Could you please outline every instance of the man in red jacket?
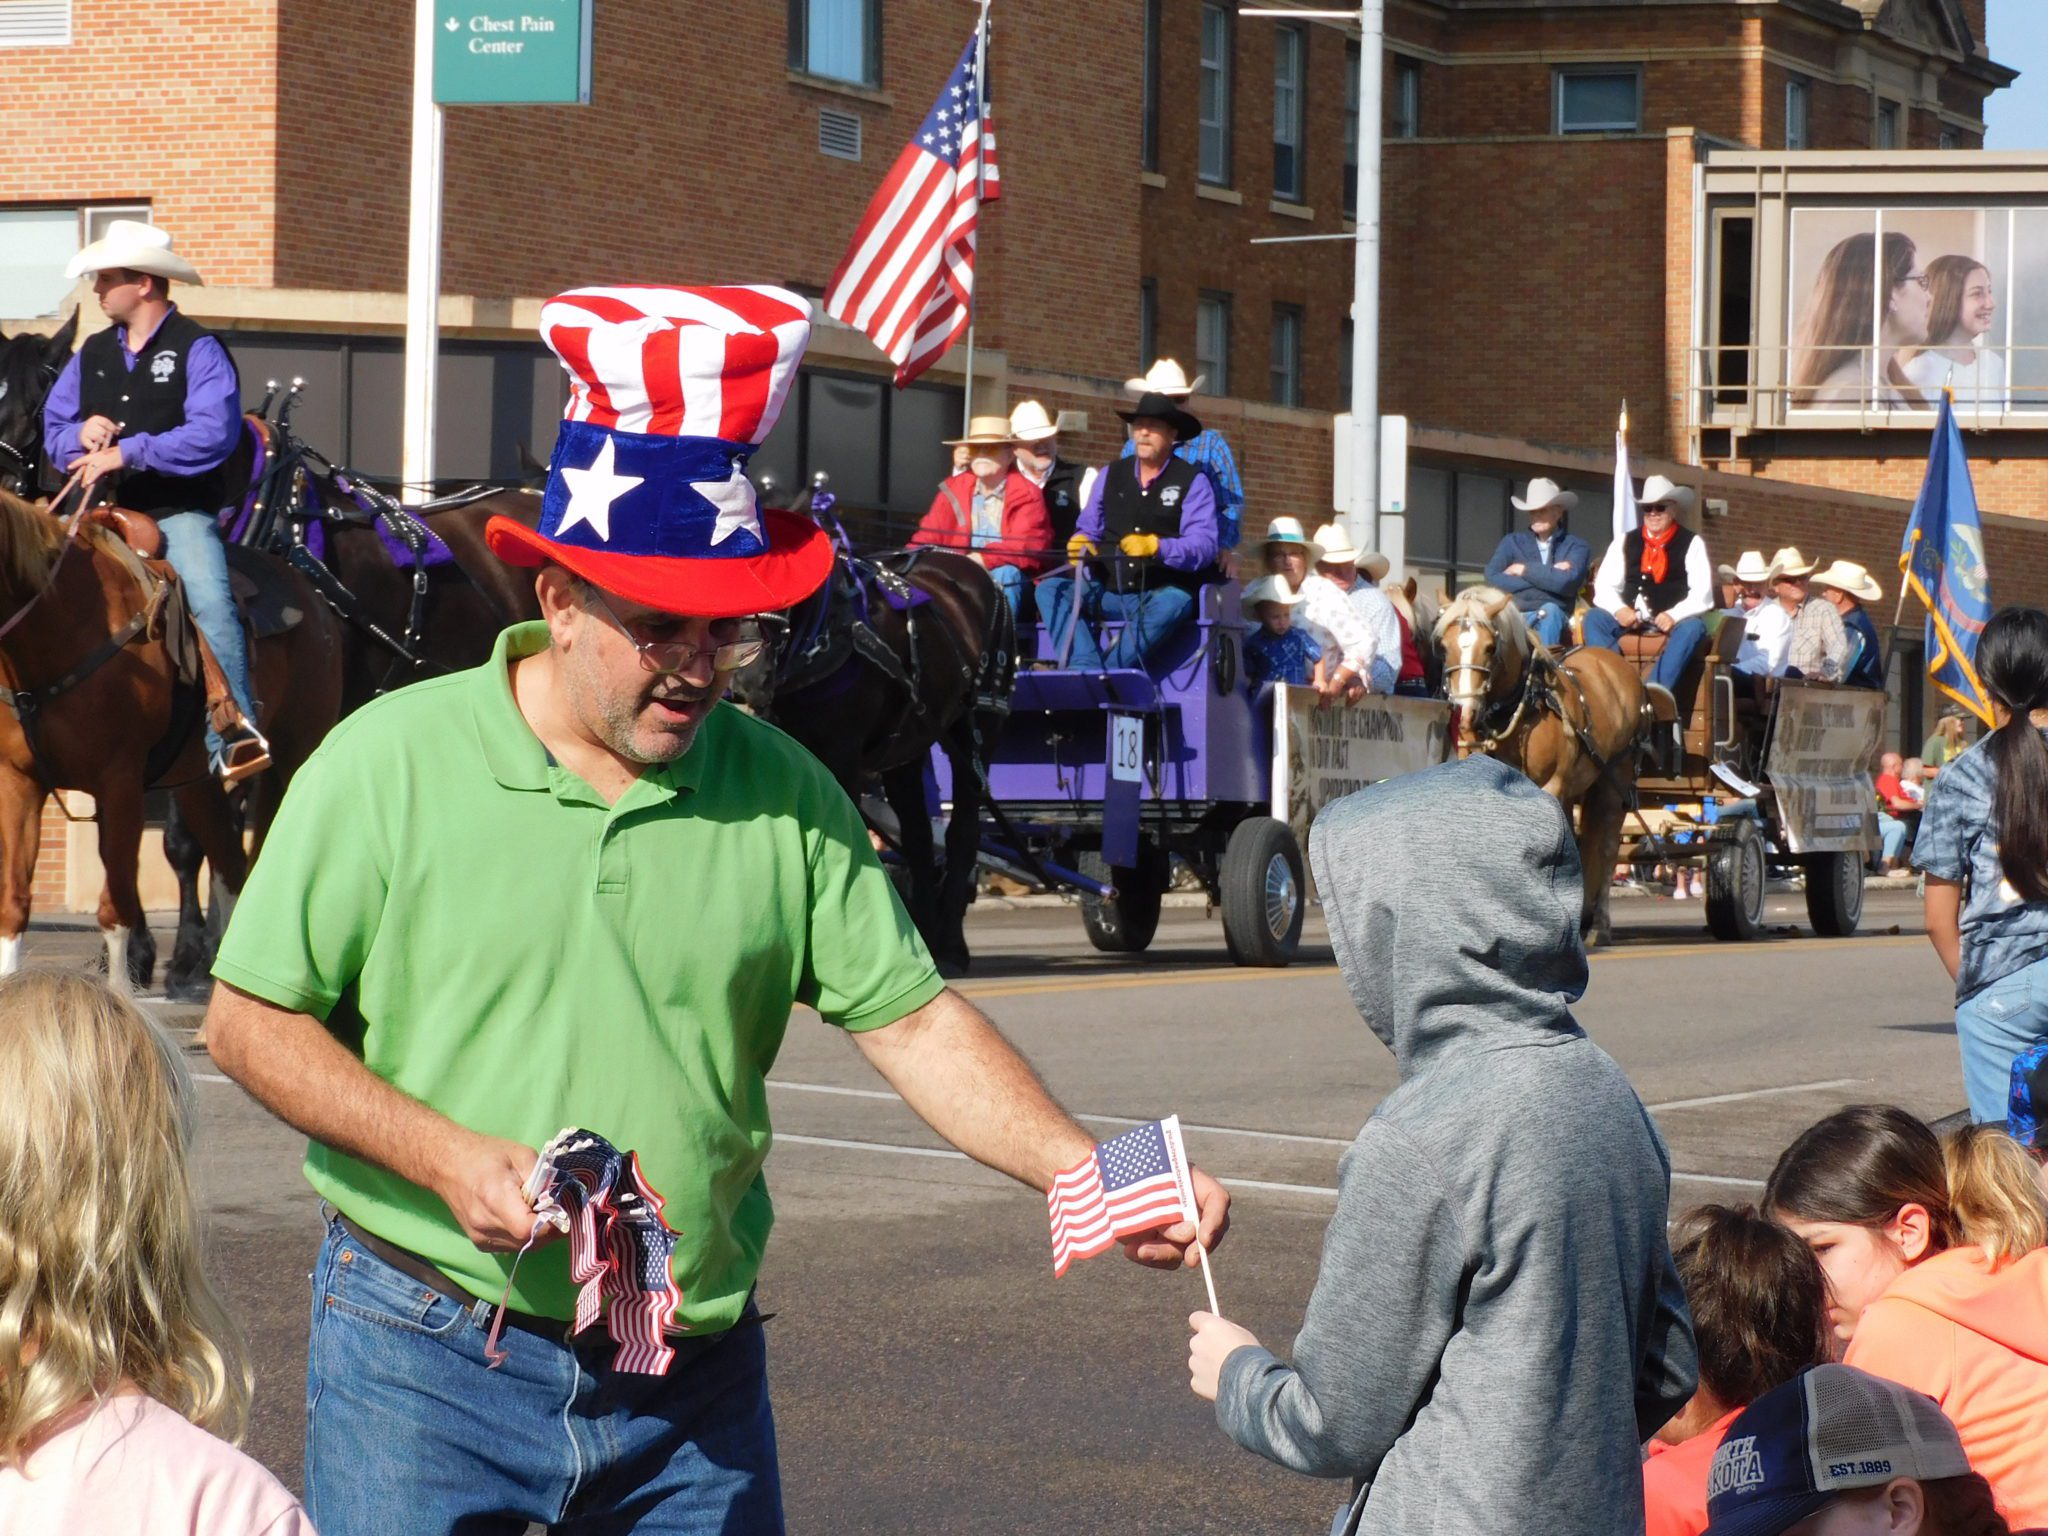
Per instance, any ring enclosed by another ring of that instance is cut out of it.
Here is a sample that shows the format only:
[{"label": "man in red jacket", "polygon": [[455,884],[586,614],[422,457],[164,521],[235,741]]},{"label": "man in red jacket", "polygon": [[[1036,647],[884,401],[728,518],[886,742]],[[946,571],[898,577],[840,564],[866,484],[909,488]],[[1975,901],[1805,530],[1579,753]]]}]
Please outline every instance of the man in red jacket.
[{"label": "man in red jacket", "polygon": [[912,546],[926,545],[962,551],[987,570],[1016,615],[1031,579],[1045,567],[1055,540],[1041,491],[1015,467],[1008,418],[1000,416],[973,417],[967,436],[948,445],[967,447],[971,455],[970,468],[943,481],[931,507],[910,541]]}]

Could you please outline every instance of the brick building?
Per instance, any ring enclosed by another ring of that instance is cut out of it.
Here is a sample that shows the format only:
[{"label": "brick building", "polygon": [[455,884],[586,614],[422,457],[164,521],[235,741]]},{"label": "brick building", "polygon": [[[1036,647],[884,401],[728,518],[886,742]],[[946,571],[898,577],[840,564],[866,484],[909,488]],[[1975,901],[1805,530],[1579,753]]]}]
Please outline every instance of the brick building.
[{"label": "brick building", "polygon": [[[1507,524],[1510,482],[1548,472],[1583,493],[1581,520],[1603,526],[1616,408],[1628,400],[1636,465],[1701,486],[1716,553],[1795,542],[1888,572],[1926,450],[1928,413],[1898,407],[1815,410],[1793,405],[1795,281],[1825,220],[1851,208],[1941,231],[2004,229],[2009,397],[1970,419],[2001,599],[2048,600],[2048,429],[2048,306],[2046,270],[2034,325],[2023,220],[2048,214],[2048,158],[1982,153],[1984,99],[2015,77],[1988,52],[1982,0],[1387,0],[1381,408],[1413,422],[1407,509],[1384,532],[1424,574],[1474,571]],[[1114,451],[1119,381],[1161,352],[1212,378],[1198,410],[1238,445],[1253,529],[1283,510],[1318,517],[1331,505],[1332,412],[1347,405],[1351,244],[1253,241],[1350,232],[1359,51],[1352,27],[1241,16],[1233,0],[994,0],[991,75],[1005,191],[983,221],[974,397],[987,406],[1031,396],[1085,415],[1083,454]],[[252,395],[269,376],[309,379],[300,425],[319,446],[370,474],[396,474],[413,6],[406,0],[203,0],[139,10],[103,0],[0,0],[0,325],[51,328],[74,300],[61,264],[105,217],[147,211],[209,278],[182,301],[232,341]],[[958,0],[605,0],[596,13],[590,106],[448,109],[439,457],[447,477],[508,476],[549,444],[562,384],[533,331],[540,299],[575,282],[770,280],[820,292],[877,181],[926,108],[972,24]],[[961,348],[903,393],[866,339],[825,322],[784,424],[754,464],[782,484],[826,468],[845,503],[898,522],[923,510],[966,384]],[[564,0],[472,0],[477,13],[561,6]],[[1916,730],[1919,700],[1902,671],[1900,734]]]}]

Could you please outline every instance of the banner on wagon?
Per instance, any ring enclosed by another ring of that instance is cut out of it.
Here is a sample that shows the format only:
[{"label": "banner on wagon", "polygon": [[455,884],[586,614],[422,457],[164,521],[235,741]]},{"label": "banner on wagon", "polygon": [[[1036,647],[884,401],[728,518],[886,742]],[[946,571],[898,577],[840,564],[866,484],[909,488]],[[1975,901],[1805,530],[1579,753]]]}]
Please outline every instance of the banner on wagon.
[{"label": "banner on wagon", "polygon": [[1334,704],[1319,708],[1320,696],[1311,688],[1280,684],[1273,688],[1272,816],[1290,825],[1298,844],[1306,854],[1310,821],[1326,804],[1373,783],[1445,762],[1449,749],[1450,705],[1445,701],[1370,694],[1354,705]]},{"label": "banner on wagon", "polygon": [[1786,680],[1779,686],[1766,775],[1779,804],[1790,852],[1870,852],[1875,845],[1875,790],[1870,765],[1885,726],[1886,696],[1882,692]]}]

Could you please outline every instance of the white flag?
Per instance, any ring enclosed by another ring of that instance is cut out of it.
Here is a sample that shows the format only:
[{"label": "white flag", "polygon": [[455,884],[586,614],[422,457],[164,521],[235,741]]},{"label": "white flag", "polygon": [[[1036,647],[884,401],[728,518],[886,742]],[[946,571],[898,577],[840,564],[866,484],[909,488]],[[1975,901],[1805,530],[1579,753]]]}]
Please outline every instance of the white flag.
[{"label": "white flag", "polygon": [[1613,497],[1613,539],[1617,543],[1638,526],[1639,516],[1631,477],[1627,441],[1627,413],[1624,405],[1616,435],[1616,461]]}]

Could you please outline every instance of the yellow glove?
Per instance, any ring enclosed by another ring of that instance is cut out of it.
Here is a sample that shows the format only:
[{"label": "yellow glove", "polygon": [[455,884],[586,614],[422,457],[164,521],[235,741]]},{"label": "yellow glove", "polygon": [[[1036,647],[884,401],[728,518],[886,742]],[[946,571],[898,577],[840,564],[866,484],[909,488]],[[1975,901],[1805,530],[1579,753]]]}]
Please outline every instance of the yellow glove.
[{"label": "yellow glove", "polygon": [[1070,537],[1066,547],[1066,555],[1069,563],[1078,563],[1097,554],[1097,546],[1094,540],[1083,534],[1077,533]]},{"label": "yellow glove", "polygon": [[1125,536],[1120,541],[1119,548],[1124,556],[1135,559],[1151,558],[1156,555],[1159,547],[1159,539],[1156,535],[1141,533],[1133,533]]}]

